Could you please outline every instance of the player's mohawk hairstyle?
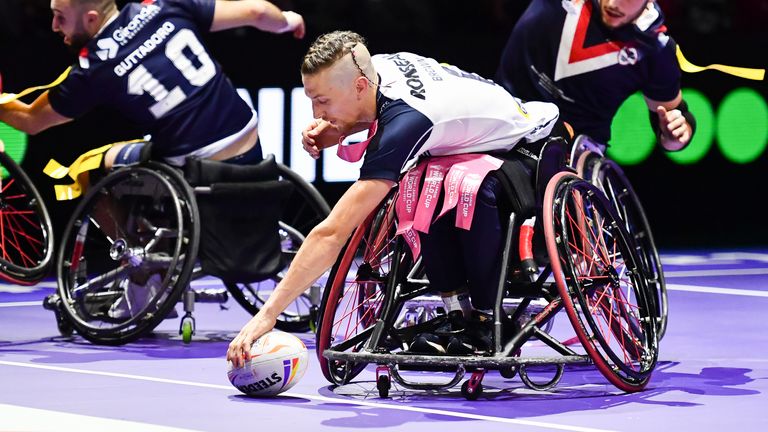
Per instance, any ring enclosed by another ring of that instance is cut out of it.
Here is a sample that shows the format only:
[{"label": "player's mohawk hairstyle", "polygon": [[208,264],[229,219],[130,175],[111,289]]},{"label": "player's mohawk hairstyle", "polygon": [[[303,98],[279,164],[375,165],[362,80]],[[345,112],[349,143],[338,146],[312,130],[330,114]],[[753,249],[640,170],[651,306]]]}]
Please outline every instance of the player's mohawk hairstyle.
[{"label": "player's mohawk hairstyle", "polygon": [[301,69],[301,74],[310,75],[316,73],[325,68],[328,67],[350,52],[359,43],[366,45],[365,39],[360,35],[351,31],[335,31],[330,33],[324,34],[317,38],[310,47],[302,62]]}]

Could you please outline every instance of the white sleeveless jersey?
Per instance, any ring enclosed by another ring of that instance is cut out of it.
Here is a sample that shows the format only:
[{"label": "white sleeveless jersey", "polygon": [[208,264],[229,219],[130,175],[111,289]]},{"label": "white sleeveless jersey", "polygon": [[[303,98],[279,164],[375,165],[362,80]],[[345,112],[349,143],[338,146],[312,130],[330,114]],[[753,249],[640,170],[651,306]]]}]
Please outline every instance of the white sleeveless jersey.
[{"label": "white sleeveless jersey", "polygon": [[508,151],[523,139],[532,142],[548,136],[560,112],[555,104],[540,102],[529,102],[523,103],[494,82],[450,65],[440,64],[436,60],[409,53],[402,52],[394,54],[376,55],[372,57],[372,62],[381,79],[380,90],[383,95],[394,100],[401,100],[428,118],[433,125],[428,138],[408,160],[405,170],[422,154],[441,155],[501,151]]}]

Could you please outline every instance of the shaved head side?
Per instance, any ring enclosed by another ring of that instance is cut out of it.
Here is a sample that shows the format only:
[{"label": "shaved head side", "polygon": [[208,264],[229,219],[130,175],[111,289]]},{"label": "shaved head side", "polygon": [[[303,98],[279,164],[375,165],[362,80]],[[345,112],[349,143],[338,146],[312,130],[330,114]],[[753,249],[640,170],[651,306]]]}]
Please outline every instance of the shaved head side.
[{"label": "shaved head side", "polygon": [[361,74],[370,81],[376,76],[372,66],[370,53],[367,48],[365,40],[361,35],[350,31],[336,31],[319,36],[310,47],[302,62],[301,71],[302,75],[312,75],[329,68],[333,66],[334,72],[342,74]]}]

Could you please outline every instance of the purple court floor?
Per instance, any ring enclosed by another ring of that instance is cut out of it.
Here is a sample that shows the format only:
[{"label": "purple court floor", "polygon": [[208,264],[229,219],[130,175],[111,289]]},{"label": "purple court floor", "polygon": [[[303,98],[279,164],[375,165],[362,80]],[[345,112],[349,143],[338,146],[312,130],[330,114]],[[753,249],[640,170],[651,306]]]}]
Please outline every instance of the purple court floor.
[{"label": "purple court floor", "polygon": [[[229,341],[249,316],[231,299],[226,311],[213,304],[196,306],[197,334],[190,345],[184,345],[177,333],[178,319],[165,321],[152,336],[122,347],[95,346],[79,338],[59,337],[52,314],[41,307],[41,298],[54,291],[54,282],[44,282],[32,288],[0,283],[0,431],[288,431],[468,431],[678,431],[767,430],[768,414],[768,251],[672,252],[662,254],[669,291],[670,313],[668,332],[661,343],[660,362],[646,391],[627,395],[615,389],[591,366],[568,367],[560,384],[551,391],[538,392],[527,389],[518,378],[507,380],[494,371],[484,377],[485,394],[477,401],[465,401],[458,389],[430,392],[392,388],[390,399],[378,399],[372,370],[365,371],[351,384],[334,389],[324,380],[313,354],[307,374],[290,392],[269,400],[243,397],[226,379],[224,354]],[[314,334],[299,335],[314,354]],[[563,314],[555,325],[569,325]],[[215,285],[217,280],[202,280],[202,284]]]}]

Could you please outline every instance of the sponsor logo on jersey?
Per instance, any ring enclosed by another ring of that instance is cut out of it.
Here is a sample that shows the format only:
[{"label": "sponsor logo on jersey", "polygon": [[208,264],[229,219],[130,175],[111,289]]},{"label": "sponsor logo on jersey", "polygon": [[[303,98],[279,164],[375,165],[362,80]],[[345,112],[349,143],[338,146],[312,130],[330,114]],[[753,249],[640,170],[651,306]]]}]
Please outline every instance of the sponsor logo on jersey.
[{"label": "sponsor logo on jersey", "polygon": [[115,74],[119,77],[123,76],[135,66],[146,56],[161,44],[176,29],[175,25],[169,21],[167,21],[162,24],[158,30],[154,33],[136,49],[128,55],[113,69]]},{"label": "sponsor logo on jersey", "polygon": [[624,47],[619,51],[618,58],[618,63],[625,66],[628,65],[632,65],[636,64],[639,59],[639,54],[636,48],[632,47]]},{"label": "sponsor logo on jersey", "polygon": [[96,55],[103,61],[110,59],[112,59],[116,57],[119,46],[112,38],[105,38],[97,41],[97,45],[100,49],[96,51]]},{"label": "sponsor logo on jersey", "polygon": [[121,46],[125,46],[129,41],[133,39],[138,32],[160,12],[161,8],[155,4],[145,3],[139,12],[131,19],[127,25],[120,27],[113,31],[112,38]]}]

